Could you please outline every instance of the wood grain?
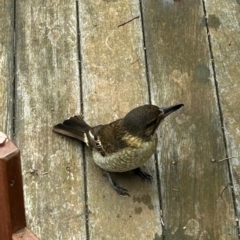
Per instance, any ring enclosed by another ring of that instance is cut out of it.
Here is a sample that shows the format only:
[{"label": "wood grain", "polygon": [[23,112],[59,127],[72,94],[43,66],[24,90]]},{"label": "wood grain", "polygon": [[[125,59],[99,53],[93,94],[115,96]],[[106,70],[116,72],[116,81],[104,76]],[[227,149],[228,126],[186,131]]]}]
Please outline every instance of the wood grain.
[{"label": "wood grain", "polygon": [[[82,76],[84,107],[84,117],[87,122],[92,125],[107,123],[122,117],[132,108],[142,104],[147,103],[149,99],[145,68],[142,36],[141,29],[141,19],[136,19],[120,27],[117,26],[139,15],[139,1],[134,1],[130,2],[126,0],[122,1],[106,1],[82,0],[79,4],[79,11],[81,35]],[[115,180],[123,187],[129,189],[130,198],[123,198],[116,194],[101,170],[93,163],[92,156],[88,149],[86,149],[88,202],[89,212],[89,233],[90,239],[152,239],[161,236],[162,232],[160,220],[160,212],[154,161],[151,159],[147,167],[147,171],[153,175],[154,181],[152,185],[147,182],[143,182],[136,176],[130,173],[120,174],[114,176]]]},{"label": "wood grain", "polygon": [[171,115],[162,126],[159,153],[158,153],[165,231],[165,239],[238,239],[235,221],[233,202],[230,188],[226,189],[223,200],[219,194],[229,181],[227,164],[212,163],[211,159],[220,159],[225,156],[225,152],[216,95],[206,30],[204,22],[203,8],[200,0],[172,1],[157,1],[152,0],[143,2],[143,14],[147,56],[149,65],[149,72],[153,104],[168,105],[179,102],[186,104],[183,110]]},{"label": "wood grain", "polygon": [[210,3],[206,0],[206,7],[209,29],[211,36],[211,44],[212,48],[216,73],[216,77],[218,84],[220,100],[223,115],[224,125],[227,143],[227,152],[229,157],[236,157],[229,160],[233,179],[234,191],[237,207],[237,217],[240,218],[240,185],[239,172],[240,148],[239,150],[240,142],[240,125],[239,121],[240,117],[239,109],[240,87],[240,31],[239,27],[240,25],[240,1],[232,1],[228,3],[222,0],[218,1],[215,0]]},{"label": "wood grain", "polygon": [[[206,0],[181,0],[144,1],[110,0],[80,0],[76,3],[62,0],[50,1],[33,0],[17,1],[14,13],[14,2],[0,0],[0,77],[0,129],[12,138],[16,135],[16,143],[21,151],[26,213],[28,228],[43,240],[60,239],[74,240],[81,239],[197,239],[201,240],[214,239],[229,240],[238,239],[235,219],[240,217],[239,147],[240,143],[239,109],[240,39],[240,1]],[[185,107],[168,117],[161,127],[159,133],[160,137],[157,155],[160,176],[158,180],[153,157],[146,166],[146,171],[153,175],[153,184],[143,182],[132,173],[117,174],[113,177],[119,184],[129,190],[130,198],[119,197],[111,187],[104,173],[93,163],[91,152],[76,141],[53,134],[51,130],[52,126],[74,114],[84,113],[85,120],[92,125],[107,123],[123,116],[132,108],[149,102],[150,97],[153,104],[164,106],[182,102]],[[207,20],[211,43],[210,49],[202,1],[206,7]],[[231,157],[229,171],[227,161],[217,162],[227,156]],[[16,24],[16,49],[14,49],[14,20]],[[233,195],[231,190],[229,172],[233,179]],[[145,63],[144,46],[146,48],[147,69]],[[221,129],[221,112],[225,131]],[[14,53],[16,53],[16,72],[14,64]],[[227,150],[224,143],[223,132],[225,133]],[[238,212],[234,211],[233,196],[235,196],[235,207]],[[157,180],[161,181],[160,195]],[[77,29],[79,19],[80,36]],[[80,49],[78,49],[78,36],[80,40]],[[160,217],[163,209],[163,223]],[[217,87],[214,80],[214,72],[216,77]],[[146,47],[143,40],[144,33]],[[14,80],[16,73],[16,87]],[[214,62],[213,69],[211,56]]]},{"label": "wood grain", "polygon": [[16,10],[17,47],[16,62],[17,74],[16,93],[16,132],[17,144],[21,150],[25,197],[26,214],[29,228],[42,240],[71,239],[86,239],[85,225],[84,175],[82,166],[83,162],[81,144],[69,140],[52,133],[52,126],[73,114],[80,112],[79,77],[77,43],[77,29],[76,4],[71,4],[67,1],[43,1],[37,0],[27,1],[17,1]]},{"label": "wood grain", "polygon": [[10,137],[12,137],[12,118],[13,88],[14,74],[13,70],[14,60],[14,54],[13,50],[14,44],[13,37],[14,39],[14,29],[13,16],[14,18],[13,9],[13,1],[6,1],[0,0],[0,29],[1,33],[0,44],[0,110],[0,130],[6,133]]}]

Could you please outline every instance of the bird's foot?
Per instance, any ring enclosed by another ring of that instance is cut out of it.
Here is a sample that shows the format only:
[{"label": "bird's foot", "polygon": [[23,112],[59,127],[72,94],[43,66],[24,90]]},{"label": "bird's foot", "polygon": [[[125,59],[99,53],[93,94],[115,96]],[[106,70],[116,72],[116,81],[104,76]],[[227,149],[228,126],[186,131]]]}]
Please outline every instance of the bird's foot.
[{"label": "bird's foot", "polygon": [[147,181],[152,182],[152,176],[149,174],[143,171],[139,168],[137,168],[132,171],[139,176],[141,176],[139,177],[143,180],[149,180]]},{"label": "bird's foot", "polygon": [[111,185],[117,193],[121,196],[126,197],[130,197],[130,196],[127,189],[121,187],[115,182],[113,180],[109,172],[108,171],[107,175]]}]

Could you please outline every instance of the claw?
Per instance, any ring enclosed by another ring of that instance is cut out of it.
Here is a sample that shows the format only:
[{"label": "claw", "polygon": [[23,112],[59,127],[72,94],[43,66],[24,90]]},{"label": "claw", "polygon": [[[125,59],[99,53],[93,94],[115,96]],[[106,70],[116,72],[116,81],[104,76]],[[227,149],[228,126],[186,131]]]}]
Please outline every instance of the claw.
[{"label": "claw", "polygon": [[117,193],[121,196],[126,197],[130,197],[130,196],[127,189],[121,187],[115,182],[113,180],[109,172],[107,172],[107,175],[111,185]]},{"label": "claw", "polygon": [[133,170],[135,174],[136,174],[143,180],[149,180],[147,181],[152,182],[152,176],[149,174],[143,171],[139,168],[137,168]]}]

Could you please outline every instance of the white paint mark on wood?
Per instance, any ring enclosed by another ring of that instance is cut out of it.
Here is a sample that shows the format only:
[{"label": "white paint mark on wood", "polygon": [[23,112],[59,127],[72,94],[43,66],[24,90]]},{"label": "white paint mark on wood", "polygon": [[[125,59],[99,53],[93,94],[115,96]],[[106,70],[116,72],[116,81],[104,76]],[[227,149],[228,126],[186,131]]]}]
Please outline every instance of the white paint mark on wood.
[{"label": "white paint mark on wood", "polygon": [[199,237],[199,240],[210,240],[210,236],[208,232],[205,230],[203,231],[202,231]]},{"label": "white paint mark on wood", "polygon": [[198,221],[194,219],[190,219],[190,221],[189,219],[185,227],[183,228],[185,229],[184,234],[190,236],[197,237],[199,232],[199,223]]}]

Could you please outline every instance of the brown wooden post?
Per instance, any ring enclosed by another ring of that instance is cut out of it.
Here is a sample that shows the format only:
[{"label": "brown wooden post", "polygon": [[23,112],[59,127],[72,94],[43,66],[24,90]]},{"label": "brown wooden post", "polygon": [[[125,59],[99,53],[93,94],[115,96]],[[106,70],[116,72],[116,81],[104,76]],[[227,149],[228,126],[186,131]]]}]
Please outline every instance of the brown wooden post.
[{"label": "brown wooden post", "polygon": [[0,233],[0,240],[6,240],[19,239],[20,236],[22,240],[27,239],[37,239],[26,227],[26,222],[24,204],[23,190],[21,168],[20,151],[13,143],[4,133],[0,132],[0,212],[1,216]]}]

